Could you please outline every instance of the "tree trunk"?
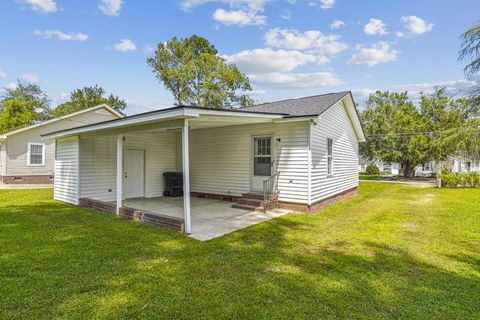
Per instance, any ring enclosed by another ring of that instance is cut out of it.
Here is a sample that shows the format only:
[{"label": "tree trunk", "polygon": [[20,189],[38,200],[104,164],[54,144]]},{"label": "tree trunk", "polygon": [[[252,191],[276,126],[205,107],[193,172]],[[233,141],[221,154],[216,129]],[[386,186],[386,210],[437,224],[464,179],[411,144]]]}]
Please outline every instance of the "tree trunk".
[{"label": "tree trunk", "polygon": [[403,171],[403,177],[406,178],[413,178],[415,173],[415,166],[408,162],[404,162],[406,163],[402,163]]}]

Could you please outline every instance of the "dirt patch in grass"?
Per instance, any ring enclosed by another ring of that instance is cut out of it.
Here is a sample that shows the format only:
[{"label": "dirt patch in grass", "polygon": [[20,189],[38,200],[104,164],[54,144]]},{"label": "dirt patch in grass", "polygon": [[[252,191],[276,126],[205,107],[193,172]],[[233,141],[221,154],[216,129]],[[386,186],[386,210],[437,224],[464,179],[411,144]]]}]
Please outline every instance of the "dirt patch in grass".
[{"label": "dirt patch in grass", "polygon": [[416,232],[418,227],[417,228],[417,224],[413,222],[405,222],[401,224],[404,228],[411,232]]},{"label": "dirt patch in grass", "polygon": [[410,204],[415,205],[424,205],[430,203],[435,197],[435,195],[430,193],[423,195],[419,199],[411,201]]}]

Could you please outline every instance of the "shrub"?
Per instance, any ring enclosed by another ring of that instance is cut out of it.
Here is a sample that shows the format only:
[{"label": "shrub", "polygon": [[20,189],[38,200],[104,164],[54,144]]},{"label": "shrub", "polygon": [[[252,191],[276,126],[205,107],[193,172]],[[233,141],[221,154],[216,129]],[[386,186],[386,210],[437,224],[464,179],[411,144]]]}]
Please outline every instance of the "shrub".
[{"label": "shrub", "polygon": [[378,167],[374,164],[369,164],[366,169],[366,174],[369,175],[380,175],[380,171]]},{"label": "shrub", "polygon": [[476,188],[480,187],[480,176],[477,172],[463,173],[454,173],[451,172],[447,173],[443,173],[438,176],[441,178],[441,187],[448,188],[455,188],[459,187],[470,188]]},{"label": "shrub", "polygon": [[441,174],[447,174],[452,173],[452,170],[448,168],[444,168],[441,170]]}]

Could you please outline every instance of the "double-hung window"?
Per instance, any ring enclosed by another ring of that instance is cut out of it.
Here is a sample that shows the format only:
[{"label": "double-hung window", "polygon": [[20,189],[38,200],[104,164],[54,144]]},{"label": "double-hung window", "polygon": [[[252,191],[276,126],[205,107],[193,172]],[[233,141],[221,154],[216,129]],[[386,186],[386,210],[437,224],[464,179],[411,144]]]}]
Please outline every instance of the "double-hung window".
[{"label": "double-hung window", "polygon": [[28,143],[27,161],[27,165],[30,166],[44,166],[45,164],[45,144],[41,143]]},{"label": "double-hung window", "polygon": [[333,141],[331,138],[327,138],[327,175],[333,175]]}]

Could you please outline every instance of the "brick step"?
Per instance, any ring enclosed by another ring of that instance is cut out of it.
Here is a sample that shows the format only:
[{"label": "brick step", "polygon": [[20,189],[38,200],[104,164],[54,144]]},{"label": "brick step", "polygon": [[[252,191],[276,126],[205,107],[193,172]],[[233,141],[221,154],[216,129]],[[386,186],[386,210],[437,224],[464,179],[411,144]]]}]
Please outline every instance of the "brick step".
[{"label": "brick step", "polygon": [[[244,193],[242,194],[242,198],[256,199],[260,200],[264,200],[264,196],[263,193],[257,192],[247,192],[249,193]],[[278,197],[275,195],[270,195],[267,200],[276,200]]]},{"label": "brick step", "polygon": [[242,194],[242,198],[246,198],[253,199],[263,200],[264,198],[264,197],[263,193],[257,192],[247,192],[249,193],[244,193]]},{"label": "brick step", "polygon": [[243,204],[257,206],[262,206],[263,200],[251,198],[241,198],[237,200],[238,205],[239,204]]},{"label": "brick step", "polygon": [[239,204],[237,203],[232,205],[232,208],[241,209],[251,211],[263,211],[263,207],[259,207],[254,205],[243,204]]}]

